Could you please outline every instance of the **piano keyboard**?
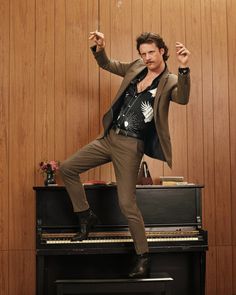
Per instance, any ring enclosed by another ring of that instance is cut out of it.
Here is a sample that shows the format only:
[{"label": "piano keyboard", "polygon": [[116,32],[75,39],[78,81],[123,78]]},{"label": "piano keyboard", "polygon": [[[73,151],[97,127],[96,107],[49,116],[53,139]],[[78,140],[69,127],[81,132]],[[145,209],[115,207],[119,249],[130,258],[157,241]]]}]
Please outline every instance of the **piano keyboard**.
[{"label": "piano keyboard", "polygon": [[[92,232],[88,238],[88,239],[81,241],[71,241],[71,238],[76,234],[72,233],[52,234],[43,233],[41,237],[42,242],[49,245],[58,244],[85,244],[108,243],[127,243],[134,242],[129,232],[122,232],[118,233],[114,232],[108,233],[102,233]],[[165,232],[147,233],[147,240],[149,243],[158,242],[195,241],[199,241],[200,239],[199,232],[197,231],[186,232],[182,231],[177,231],[175,232]]]},{"label": "piano keyboard", "polygon": [[[85,244],[104,243],[122,243],[133,242],[133,239],[131,238],[117,239],[109,239],[105,238],[107,239],[89,239],[81,241],[73,241],[66,239],[64,239],[46,240],[46,244]],[[179,241],[197,241],[200,239],[197,237],[184,237],[186,238],[180,237],[170,237],[168,238],[147,238],[147,241],[151,243],[152,242],[160,242]]]}]

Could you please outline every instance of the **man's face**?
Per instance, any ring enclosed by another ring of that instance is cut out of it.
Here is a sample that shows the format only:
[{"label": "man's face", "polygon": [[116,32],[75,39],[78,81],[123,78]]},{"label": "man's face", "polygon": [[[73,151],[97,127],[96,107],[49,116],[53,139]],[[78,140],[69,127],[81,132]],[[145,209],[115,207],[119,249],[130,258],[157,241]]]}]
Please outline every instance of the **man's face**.
[{"label": "man's face", "polygon": [[143,43],[145,44],[141,44],[139,48],[140,55],[148,69],[152,71],[158,70],[164,63],[163,57],[164,51],[164,49],[163,48],[159,49],[156,45],[155,43]]}]

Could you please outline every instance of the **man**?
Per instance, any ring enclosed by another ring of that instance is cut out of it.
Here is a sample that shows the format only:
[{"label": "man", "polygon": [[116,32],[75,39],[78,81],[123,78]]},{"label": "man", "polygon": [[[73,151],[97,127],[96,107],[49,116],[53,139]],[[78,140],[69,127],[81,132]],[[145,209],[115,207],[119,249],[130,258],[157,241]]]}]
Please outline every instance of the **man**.
[{"label": "man", "polygon": [[96,31],[90,33],[89,39],[96,43],[91,49],[99,66],[108,71],[124,78],[110,108],[103,118],[103,131],[98,138],[78,151],[63,163],[60,168],[61,175],[71,199],[74,210],[78,217],[80,225],[80,230],[73,239],[81,241],[87,238],[91,229],[97,223],[97,218],[89,207],[84,190],[79,178],[79,174],[89,169],[112,161],[116,177],[119,205],[122,212],[127,219],[129,227],[134,243],[137,258],[134,266],[128,276],[132,278],[148,276],[149,266],[148,247],[143,219],[136,203],[136,182],[140,163],[144,153],[150,156],[167,162],[171,168],[172,162],[171,147],[168,123],[168,112],[170,100],[182,104],[187,104],[189,99],[190,85],[190,72],[187,66],[190,53],[181,42],[176,42],[176,54],[179,65],[179,76],[169,73],[166,63],[168,56],[168,49],[163,40],[159,35],[152,33],[143,33],[136,39],[138,52],[141,58],[129,63],[125,63],[109,59],[105,52],[105,39],[103,33]]}]

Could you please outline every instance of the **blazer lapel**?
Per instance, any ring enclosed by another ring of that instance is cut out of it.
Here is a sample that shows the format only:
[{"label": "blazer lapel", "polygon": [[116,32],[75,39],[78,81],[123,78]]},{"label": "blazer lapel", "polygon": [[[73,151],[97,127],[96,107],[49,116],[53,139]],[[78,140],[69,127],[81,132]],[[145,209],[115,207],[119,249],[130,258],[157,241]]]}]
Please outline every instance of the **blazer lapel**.
[{"label": "blazer lapel", "polygon": [[135,68],[126,74],[125,78],[124,78],[118,91],[112,103],[113,106],[115,102],[116,102],[123,93],[133,79],[142,71],[147,67],[140,61],[140,64]]},{"label": "blazer lapel", "polygon": [[164,72],[162,77],[158,85],[155,97],[154,106],[154,113],[156,113],[158,105],[159,100],[164,87],[167,81],[168,75],[169,77],[169,72],[167,68],[165,72]]},{"label": "blazer lapel", "polygon": [[[115,105],[114,104],[119,98],[123,93],[130,83],[140,72],[146,68],[146,67],[142,62],[140,59],[140,64],[135,67],[137,68],[135,68],[128,73],[127,74],[123,80],[119,89],[113,101],[111,106]],[[167,67],[162,77],[157,88],[157,91],[155,96],[154,107],[154,112],[156,113],[157,108],[160,97],[160,96],[165,85],[166,84],[169,73],[169,71]]]}]

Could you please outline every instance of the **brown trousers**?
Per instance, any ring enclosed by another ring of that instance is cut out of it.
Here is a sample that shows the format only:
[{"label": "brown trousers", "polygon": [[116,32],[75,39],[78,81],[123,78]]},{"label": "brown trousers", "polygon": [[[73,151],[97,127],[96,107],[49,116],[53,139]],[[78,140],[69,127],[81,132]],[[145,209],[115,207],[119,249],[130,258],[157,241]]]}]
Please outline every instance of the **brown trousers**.
[{"label": "brown trousers", "polygon": [[62,178],[72,202],[74,211],[77,212],[83,211],[89,208],[89,207],[83,186],[80,180],[79,174],[97,166],[107,163],[112,161],[114,168],[116,178],[119,204],[121,210],[125,217],[127,218],[129,227],[134,243],[137,255],[148,252],[148,247],[143,219],[136,202],[136,185],[138,172],[143,153],[143,141],[135,138],[127,137],[122,135],[118,135],[111,129],[108,135],[101,139],[95,140],[78,151],[61,164],[60,171]]}]

